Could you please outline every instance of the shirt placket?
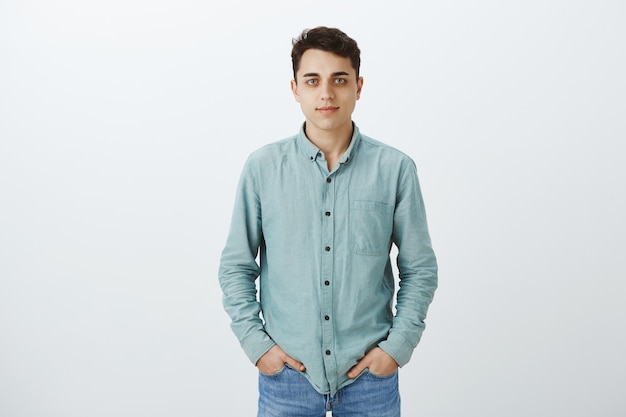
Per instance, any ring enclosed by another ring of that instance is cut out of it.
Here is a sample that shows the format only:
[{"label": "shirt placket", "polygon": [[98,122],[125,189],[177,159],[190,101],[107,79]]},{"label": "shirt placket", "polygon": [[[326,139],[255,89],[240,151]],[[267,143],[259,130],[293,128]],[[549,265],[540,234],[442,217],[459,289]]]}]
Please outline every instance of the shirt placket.
[{"label": "shirt placket", "polygon": [[326,186],[323,195],[323,205],[322,240],[323,252],[321,270],[321,311],[322,333],[322,358],[323,356],[327,380],[332,388],[337,382],[337,368],[335,351],[333,305],[333,269],[335,252],[334,243],[334,213],[337,175],[332,173],[325,178]]}]

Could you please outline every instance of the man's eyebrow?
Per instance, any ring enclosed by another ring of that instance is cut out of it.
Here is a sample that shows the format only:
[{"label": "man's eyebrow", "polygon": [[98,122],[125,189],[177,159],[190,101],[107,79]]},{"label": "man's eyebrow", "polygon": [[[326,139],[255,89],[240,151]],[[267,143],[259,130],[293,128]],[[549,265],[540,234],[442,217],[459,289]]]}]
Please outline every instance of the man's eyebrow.
[{"label": "man's eyebrow", "polygon": [[[350,74],[344,71],[339,71],[331,74],[331,76],[349,76]],[[306,73],[301,76],[303,77],[317,77],[321,76],[317,73]]]}]

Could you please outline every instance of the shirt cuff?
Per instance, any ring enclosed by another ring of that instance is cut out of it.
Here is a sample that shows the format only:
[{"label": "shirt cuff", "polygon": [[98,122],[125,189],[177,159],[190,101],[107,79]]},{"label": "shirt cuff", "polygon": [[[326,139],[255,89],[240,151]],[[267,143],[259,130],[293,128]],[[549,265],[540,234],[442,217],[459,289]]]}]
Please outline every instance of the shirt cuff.
[{"label": "shirt cuff", "polygon": [[242,347],[244,351],[252,363],[256,365],[256,364],[261,357],[275,345],[275,343],[264,331],[260,331],[253,334],[249,337],[242,343]]},{"label": "shirt cuff", "polygon": [[401,335],[397,334],[391,333],[386,340],[380,342],[378,346],[393,358],[398,364],[401,367],[408,363],[413,353],[414,347],[405,340]]}]

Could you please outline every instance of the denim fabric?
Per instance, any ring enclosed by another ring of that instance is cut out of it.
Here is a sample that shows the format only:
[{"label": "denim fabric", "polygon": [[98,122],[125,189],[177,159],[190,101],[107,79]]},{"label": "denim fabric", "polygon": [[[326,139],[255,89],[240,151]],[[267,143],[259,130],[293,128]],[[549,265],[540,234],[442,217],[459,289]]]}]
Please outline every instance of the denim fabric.
[{"label": "denim fabric", "polygon": [[[275,344],[306,366],[305,376],[319,394],[333,394],[354,381],[345,374],[372,348],[379,346],[401,366],[407,363],[423,332],[427,311],[437,286],[437,263],[431,244],[415,163],[404,153],[364,135],[355,126],[349,147],[330,173],[323,152],[307,139],[303,129],[295,136],[266,146],[252,153],[245,164],[237,190],[229,235],[222,254],[219,275],[225,309],[232,319],[231,326],[248,358],[254,363]],[[390,250],[393,244],[398,248],[397,262],[399,279],[395,316],[393,309],[395,287]],[[255,281],[258,276],[260,291],[258,295]]]},{"label": "denim fabric", "polygon": [[398,371],[388,376],[379,376],[366,372],[361,375],[351,384],[339,390],[334,395],[318,393],[301,373],[285,365],[281,371],[273,375],[259,374],[259,402],[258,417],[324,417],[327,411],[332,411],[332,417],[400,417],[400,398],[398,386]]}]

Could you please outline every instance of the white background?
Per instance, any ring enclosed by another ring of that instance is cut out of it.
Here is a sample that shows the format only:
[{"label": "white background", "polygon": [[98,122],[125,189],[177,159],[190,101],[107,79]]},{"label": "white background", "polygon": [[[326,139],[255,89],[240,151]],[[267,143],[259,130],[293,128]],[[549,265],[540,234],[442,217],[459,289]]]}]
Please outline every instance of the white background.
[{"label": "white background", "polygon": [[421,343],[400,376],[404,415],[433,417],[626,416],[625,256],[626,8],[622,1],[460,1],[228,2],[145,0],[0,0],[0,416],[44,416],[253,416],[256,409],[256,372],[239,347],[222,307],[216,272],[230,217],[236,183],[245,157],[261,145],[295,134],[303,118],[289,91],[291,38],[308,26],[338,26],[360,43],[365,84],[354,118],[363,132],[407,152],[417,163],[440,269],[440,283]]}]

